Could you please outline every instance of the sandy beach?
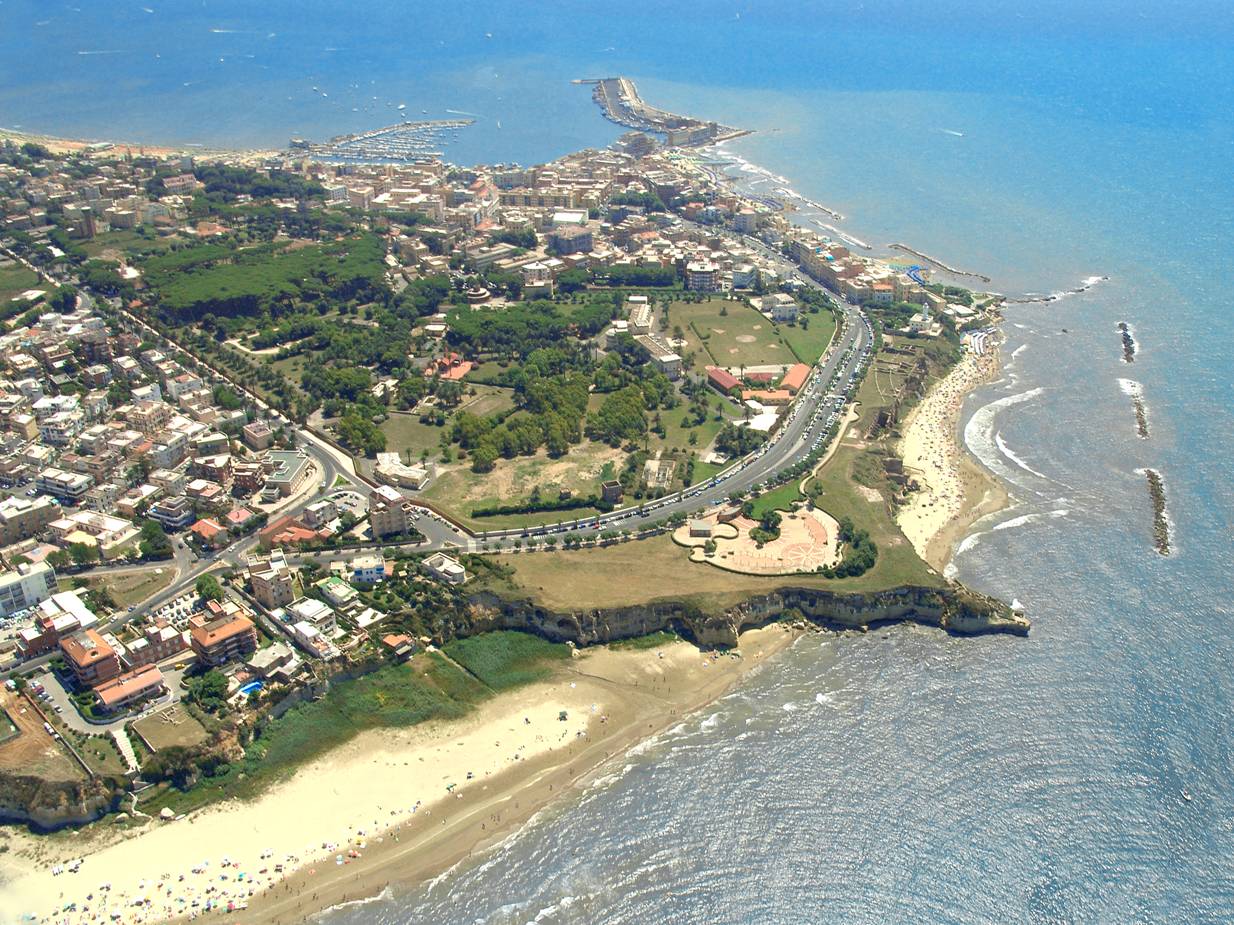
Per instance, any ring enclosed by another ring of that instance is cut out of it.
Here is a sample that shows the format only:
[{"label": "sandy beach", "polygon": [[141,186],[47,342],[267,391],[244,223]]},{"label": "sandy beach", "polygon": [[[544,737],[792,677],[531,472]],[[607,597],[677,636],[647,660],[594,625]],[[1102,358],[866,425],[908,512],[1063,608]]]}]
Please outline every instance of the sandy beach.
[{"label": "sandy beach", "polygon": [[906,469],[922,487],[897,514],[897,523],[917,552],[929,564],[941,573],[952,555],[956,541],[973,522],[1006,506],[1008,499],[1004,487],[975,462],[961,445],[957,435],[958,420],[965,396],[978,385],[994,378],[1000,368],[996,350],[979,356],[969,352],[910,412],[904,424],[899,450]]},{"label": "sandy beach", "polygon": [[[569,797],[574,784],[611,758],[721,695],[746,673],[792,642],[795,633],[778,624],[742,635],[738,654],[704,653],[682,642],[647,650],[584,649],[549,680],[499,696],[463,720],[364,733],[253,800],[212,806],[173,823],[153,821],[120,837],[106,821],[68,837],[12,836],[0,861],[0,922],[156,922],[186,916],[225,915],[229,904],[246,908],[244,922],[300,922],[310,913],[336,903],[376,895],[391,883],[408,883],[431,877],[504,837],[552,799]],[[74,873],[69,866],[76,858],[85,858]]]}]

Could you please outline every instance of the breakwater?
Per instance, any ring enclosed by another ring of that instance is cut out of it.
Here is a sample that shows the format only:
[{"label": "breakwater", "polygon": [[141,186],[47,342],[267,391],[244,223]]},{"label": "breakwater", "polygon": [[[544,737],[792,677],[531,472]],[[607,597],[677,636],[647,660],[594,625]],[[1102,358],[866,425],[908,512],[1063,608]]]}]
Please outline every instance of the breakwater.
[{"label": "breakwater", "polygon": [[1126,322],[1119,322],[1117,326],[1120,331],[1123,349],[1123,362],[1130,363],[1134,362],[1137,349],[1137,344],[1129,326]]},{"label": "breakwater", "polygon": [[748,135],[750,131],[666,111],[647,104],[641,97],[634,82],[627,78],[618,76],[598,79],[578,79],[573,82],[582,85],[593,85],[593,99],[609,121],[637,130],[663,135],[670,146],[700,146]]},{"label": "breakwater", "polygon": [[974,278],[986,283],[992,282],[989,277],[979,273],[957,269],[937,259],[904,244],[894,243],[889,247],[911,255],[951,274],[957,276]]},{"label": "breakwater", "polygon": [[1159,554],[1167,557],[1170,553],[1170,530],[1166,504],[1166,496],[1162,476],[1155,470],[1151,468],[1144,470],[1148,485],[1148,490],[1153,512],[1153,533],[1154,547]]},{"label": "breakwater", "polygon": [[1148,421],[1147,409],[1143,395],[1143,387],[1139,382],[1129,379],[1119,379],[1119,385],[1124,394],[1131,398],[1136,420],[1136,431],[1138,436],[1143,439],[1147,439],[1150,435]]}]

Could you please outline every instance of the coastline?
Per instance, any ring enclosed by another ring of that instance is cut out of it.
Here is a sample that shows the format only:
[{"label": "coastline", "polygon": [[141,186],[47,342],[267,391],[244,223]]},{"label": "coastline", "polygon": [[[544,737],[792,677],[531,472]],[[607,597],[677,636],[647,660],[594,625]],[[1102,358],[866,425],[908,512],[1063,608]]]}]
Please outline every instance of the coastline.
[{"label": "coastline", "polygon": [[[191,902],[215,898],[224,916],[228,900],[248,903],[245,922],[292,922],[334,904],[375,896],[392,883],[411,884],[436,875],[502,840],[554,799],[567,795],[604,763],[721,696],[750,671],[792,643],[800,634],[781,623],[743,633],[737,654],[706,653],[683,641],[642,651],[607,647],[583,650],[549,680],[497,696],[461,720],[366,732],[303,768],[252,801],[218,804],[171,823],[150,822],[139,829],[100,830],[94,847],[76,837],[49,842],[42,836],[17,834],[0,860],[5,906],[0,922],[34,914],[43,922],[68,903],[77,903],[76,912],[55,921],[93,922],[120,911],[124,922],[162,922],[194,913]],[[79,873],[52,874],[53,866],[84,856]]]},{"label": "coastline", "polygon": [[960,539],[975,521],[1006,508],[1011,498],[1001,482],[974,460],[958,436],[958,421],[966,396],[977,387],[994,379],[1001,368],[997,349],[983,355],[968,353],[944,378],[935,384],[907,416],[898,448],[906,471],[914,475],[921,487],[897,513],[896,521],[920,557],[940,573],[944,572]]}]

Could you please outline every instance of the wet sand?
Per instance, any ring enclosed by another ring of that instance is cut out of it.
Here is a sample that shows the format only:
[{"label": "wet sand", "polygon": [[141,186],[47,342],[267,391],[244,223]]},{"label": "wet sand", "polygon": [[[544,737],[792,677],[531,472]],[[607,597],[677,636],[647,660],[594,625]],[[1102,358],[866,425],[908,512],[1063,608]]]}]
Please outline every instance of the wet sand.
[{"label": "wet sand", "polygon": [[[411,884],[435,875],[504,838],[554,798],[569,799],[576,783],[608,760],[720,696],[749,671],[792,642],[796,633],[778,625],[742,634],[739,655],[701,652],[685,642],[642,651],[586,649],[548,681],[499,696],[461,721],[364,733],[252,801],[221,804],[172,823],[152,822],[92,852],[85,837],[47,840],[24,835],[10,841],[13,851],[3,856],[0,921],[16,921],[30,913],[40,921],[89,922],[155,922],[193,915],[225,918],[227,903],[248,904],[243,921],[292,923],[328,906],[377,895],[391,883]],[[52,874],[53,864],[85,855],[79,872]],[[75,912],[54,914],[75,902]],[[36,844],[42,860],[31,859]]]}]

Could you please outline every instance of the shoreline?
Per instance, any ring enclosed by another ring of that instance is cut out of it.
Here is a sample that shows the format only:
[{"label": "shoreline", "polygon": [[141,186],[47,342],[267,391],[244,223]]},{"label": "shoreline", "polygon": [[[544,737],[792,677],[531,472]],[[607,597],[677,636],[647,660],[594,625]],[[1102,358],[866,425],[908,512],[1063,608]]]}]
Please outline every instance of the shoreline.
[{"label": "shoreline", "polygon": [[[293,922],[338,903],[373,897],[393,883],[411,885],[437,875],[499,843],[547,805],[571,794],[604,764],[712,702],[801,634],[780,623],[743,633],[737,655],[704,652],[683,641],[645,650],[601,648],[583,650],[549,680],[500,694],[461,720],[365,732],[306,766],[251,801],[217,804],[170,823],[150,822],[140,828],[83,830],[102,837],[84,848],[79,836],[48,842],[43,835],[15,834],[0,862],[6,908],[0,922],[31,913],[48,922],[57,909],[76,902],[77,912],[54,921],[96,923],[118,912],[122,923],[167,921],[204,913],[190,903],[216,897],[223,916],[228,901],[248,903],[245,922]],[[79,873],[51,874],[52,866],[84,856]]]},{"label": "shoreline", "polygon": [[1000,370],[999,353],[995,350],[981,356],[969,353],[911,409],[903,427],[899,450],[906,471],[915,474],[923,487],[897,512],[896,521],[920,557],[941,574],[947,569],[957,544],[974,522],[1007,508],[1011,496],[1001,482],[976,461],[958,436],[958,423],[965,399],[974,389],[994,379]]}]

